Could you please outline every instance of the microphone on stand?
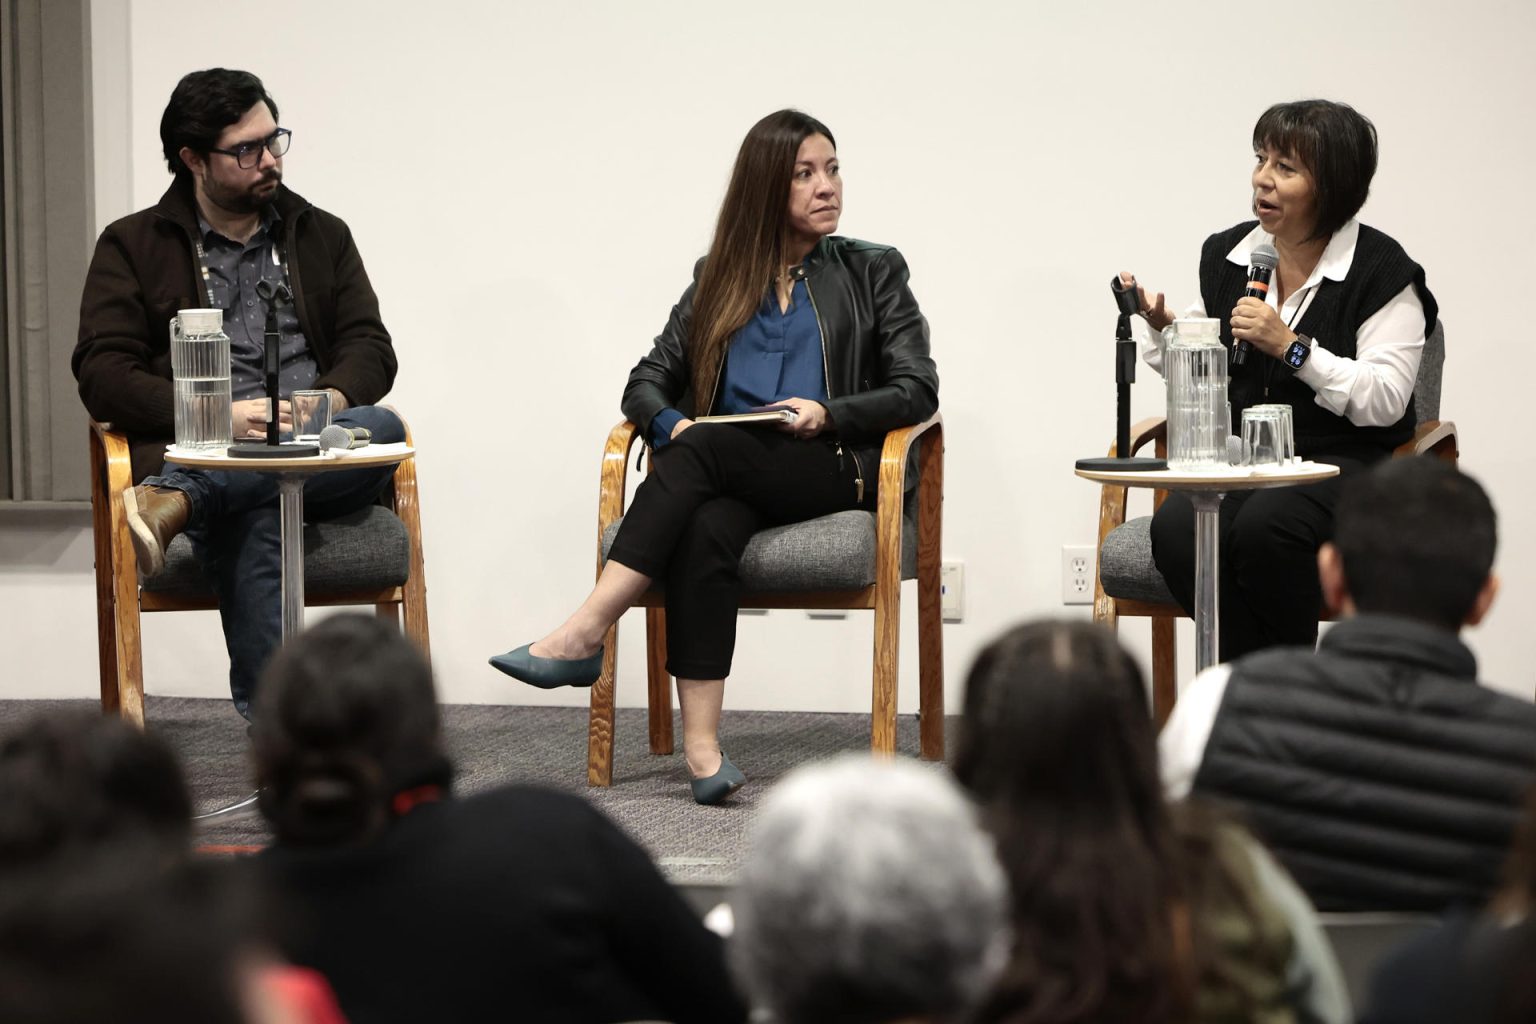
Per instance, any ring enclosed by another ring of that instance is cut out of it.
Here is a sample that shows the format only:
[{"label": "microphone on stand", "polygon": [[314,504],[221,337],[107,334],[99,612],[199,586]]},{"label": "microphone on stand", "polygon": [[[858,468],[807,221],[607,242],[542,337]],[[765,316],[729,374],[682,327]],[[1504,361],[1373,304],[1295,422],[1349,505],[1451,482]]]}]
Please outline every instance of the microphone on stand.
[{"label": "microphone on stand", "polygon": [[286,283],[273,284],[264,278],[257,283],[256,291],[268,304],[263,339],[264,381],[268,399],[268,418],[266,428],[266,445],[275,447],[280,444],[280,417],[279,412],[280,388],[281,337],[277,318],[280,307],[292,299],[291,291]]},{"label": "microphone on stand", "polygon": [[[1247,277],[1248,283],[1243,297],[1266,299],[1272,275],[1278,264],[1278,254],[1276,249],[1268,243],[1263,243],[1253,249],[1250,255],[1250,264]],[[1251,350],[1251,344],[1245,340],[1237,340],[1234,345],[1231,357],[1232,365],[1244,365]]]},{"label": "microphone on stand", "polygon": [[318,456],[319,448],[314,445],[297,443],[282,444],[280,440],[280,393],[281,337],[277,314],[283,305],[292,301],[293,293],[286,282],[273,283],[265,278],[257,282],[256,293],[268,303],[263,338],[263,375],[268,404],[265,443],[238,443],[226,450],[229,457],[246,458],[297,458]]},{"label": "microphone on stand", "polygon": [[1116,331],[1115,376],[1117,395],[1116,455],[1111,457],[1079,459],[1075,464],[1079,470],[1119,472],[1166,469],[1166,460],[1129,456],[1130,438],[1130,390],[1135,380],[1136,348],[1131,329],[1131,318],[1140,311],[1140,294],[1136,281],[1125,282],[1117,275],[1112,278],[1111,286],[1119,312]]}]

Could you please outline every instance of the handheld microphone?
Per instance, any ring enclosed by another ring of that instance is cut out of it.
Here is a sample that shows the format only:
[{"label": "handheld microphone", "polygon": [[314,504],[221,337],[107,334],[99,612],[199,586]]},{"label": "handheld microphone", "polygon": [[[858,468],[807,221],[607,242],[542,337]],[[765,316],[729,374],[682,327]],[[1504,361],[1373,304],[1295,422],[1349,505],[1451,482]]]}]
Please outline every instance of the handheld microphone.
[{"label": "handheld microphone", "polygon": [[[1265,243],[1254,248],[1250,255],[1250,264],[1247,277],[1248,283],[1243,297],[1266,298],[1273,273],[1278,263],[1278,253],[1272,245]],[[1235,365],[1243,365],[1251,349],[1251,344],[1245,340],[1239,340],[1234,344],[1231,361]]]},{"label": "handheld microphone", "polygon": [[331,424],[324,428],[318,436],[318,444],[321,450],[340,449],[355,449],[371,444],[371,432],[366,428],[358,427],[350,428],[337,424]]}]

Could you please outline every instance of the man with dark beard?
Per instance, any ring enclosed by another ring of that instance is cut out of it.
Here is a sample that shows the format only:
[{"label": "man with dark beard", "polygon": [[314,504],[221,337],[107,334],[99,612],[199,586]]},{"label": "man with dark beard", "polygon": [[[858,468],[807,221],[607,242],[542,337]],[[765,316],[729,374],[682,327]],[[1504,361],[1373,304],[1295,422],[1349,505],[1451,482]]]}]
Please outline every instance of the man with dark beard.
[{"label": "man with dark beard", "polygon": [[[124,498],[142,578],[159,573],[172,538],[187,532],[217,593],[229,655],[232,697],[240,713],[249,717],[256,677],[281,636],[280,532],[276,483],[265,474],[164,470],[164,449],[175,431],[168,325],[179,309],[220,308],[230,341],[233,436],[264,435],[268,412],[263,375],[263,336],[271,300],[278,304],[281,391],[328,389],[334,423],[371,430],[375,442],[403,441],[403,424],[390,410],[373,407],[390,390],[397,362],[363,263],[345,223],[301,198],[282,184],[283,161],[292,133],[278,125],[278,108],[256,75],[219,68],[188,74],[178,83],[161,120],[164,156],[175,180],[156,205],[110,224],[99,239],[84,287],[78,342],[71,362],[87,411],[130,437],[135,486]],[[305,512],[311,521],[346,515],[372,502],[389,482],[392,467],[317,474],[305,486]],[[291,409],[285,400],[278,409],[281,426],[291,428]]]}]

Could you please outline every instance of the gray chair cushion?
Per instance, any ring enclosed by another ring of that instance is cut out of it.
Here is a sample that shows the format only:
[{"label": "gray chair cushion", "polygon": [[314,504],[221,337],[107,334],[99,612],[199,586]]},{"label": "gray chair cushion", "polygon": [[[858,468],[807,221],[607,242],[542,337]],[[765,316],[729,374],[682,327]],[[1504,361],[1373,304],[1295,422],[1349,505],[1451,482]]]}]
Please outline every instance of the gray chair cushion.
[{"label": "gray chair cushion", "polygon": [[[404,585],[409,575],[410,547],[406,528],[391,510],[375,504],[350,515],[323,522],[304,524],[305,590],[316,591],[376,590]],[[190,541],[182,534],[169,545],[165,569],[143,585],[145,591],[211,596],[212,592]]]},{"label": "gray chair cushion", "polygon": [[1150,539],[1151,516],[1133,518],[1111,531],[1105,538],[1100,554],[1099,574],[1106,593],[1113,597],[1156,603],[1175,604],[1174,600],[1152,558]]},{"label": "gray chair cushion", "polygon": [[[746,591],[781,592],[857,589],[873,585],[875,578],[876,529],[874,513],[851,509],[804,522],[769,528],[755,534],[744,552],[741,567],[742,582]],[[916,525],[912,517],[905,517],[902,534],[902,579],[916,578]],[[605,530],[602,540],[602,553],[605,558],[622,522],[622,517]]]}]

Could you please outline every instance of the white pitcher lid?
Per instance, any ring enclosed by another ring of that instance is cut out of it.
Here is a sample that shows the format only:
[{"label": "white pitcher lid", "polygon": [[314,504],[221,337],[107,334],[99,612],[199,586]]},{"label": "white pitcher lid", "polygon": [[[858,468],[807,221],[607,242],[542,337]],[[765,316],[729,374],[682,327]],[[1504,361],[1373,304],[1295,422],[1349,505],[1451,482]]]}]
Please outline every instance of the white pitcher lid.
[{"label": "white pitcher lid", "polygon": [[222,309],[195,308],[179,310],[177,314],[182,333],[187,335],[217,333],[222,330]]}]

